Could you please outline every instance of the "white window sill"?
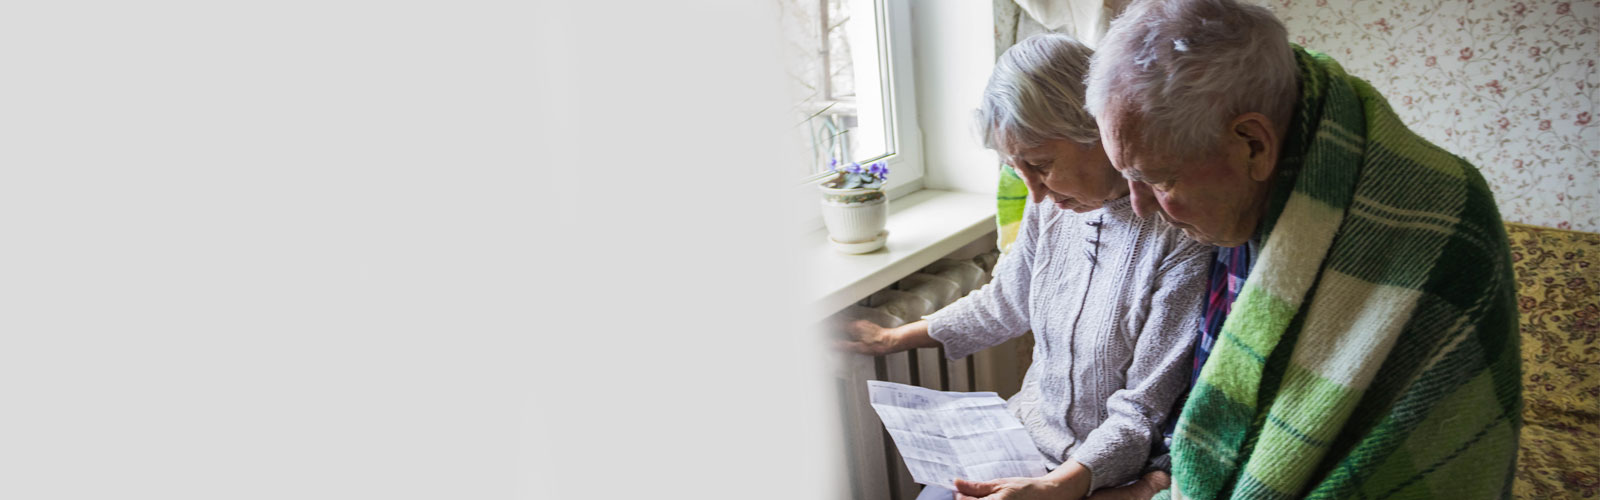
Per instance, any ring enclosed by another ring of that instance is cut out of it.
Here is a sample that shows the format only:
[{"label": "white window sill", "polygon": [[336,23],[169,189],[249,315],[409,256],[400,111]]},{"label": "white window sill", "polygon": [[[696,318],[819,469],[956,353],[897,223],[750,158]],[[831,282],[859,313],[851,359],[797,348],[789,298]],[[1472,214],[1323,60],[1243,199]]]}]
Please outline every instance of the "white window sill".
[{"label": "white window sill", "polygon": [[812,302],[813,318],[834,313],[880,290],[995,230],[996,201],[993,195],[924,189],[891,201],[887,226],[889,234],[885,248],[867,254],[849,255],[838,253],[828,243],[825,228],[806,235],[808,246],[801,251],[808,260],[809,277],[805,297]]}]

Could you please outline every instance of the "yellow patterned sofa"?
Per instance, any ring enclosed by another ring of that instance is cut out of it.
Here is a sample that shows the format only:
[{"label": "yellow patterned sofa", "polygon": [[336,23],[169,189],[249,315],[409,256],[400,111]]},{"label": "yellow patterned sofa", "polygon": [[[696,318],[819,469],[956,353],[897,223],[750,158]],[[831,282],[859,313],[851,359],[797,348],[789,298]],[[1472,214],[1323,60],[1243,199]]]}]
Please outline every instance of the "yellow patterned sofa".
[{"label": "yellow patterned sofa", "polygon": [[1514,494],[1518,498],[1596,498],[1600,493],[1600,339],[1600,234],[1571,231],[1508,223],[1507,227],[1518,286],[1525,407]]}]

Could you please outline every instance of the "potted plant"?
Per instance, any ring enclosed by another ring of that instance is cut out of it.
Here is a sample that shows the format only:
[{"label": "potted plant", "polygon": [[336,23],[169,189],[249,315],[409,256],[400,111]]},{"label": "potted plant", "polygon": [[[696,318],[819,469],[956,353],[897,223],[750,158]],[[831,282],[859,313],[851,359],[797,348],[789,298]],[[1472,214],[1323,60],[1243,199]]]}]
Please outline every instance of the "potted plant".
[{"label": "potted plant", "polygon": [[822,192],[821,209],[823,220],[828,232],[830,241],[837,251],[852,254],[867,253],[883,247],[887,239],[887,199],[882,189],[889,171],[885,162],[879,161],[865,167],[853,162],[843,167],[839,167],[836,160],[830,160],[830,169],[835,175],[819,184]]}]

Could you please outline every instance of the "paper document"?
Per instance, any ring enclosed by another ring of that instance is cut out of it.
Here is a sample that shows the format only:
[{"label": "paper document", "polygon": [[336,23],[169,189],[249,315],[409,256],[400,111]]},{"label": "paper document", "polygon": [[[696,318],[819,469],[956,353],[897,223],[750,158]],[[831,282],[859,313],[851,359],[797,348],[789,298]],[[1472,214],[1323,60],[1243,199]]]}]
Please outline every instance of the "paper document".
[{"label": "paper document", "polygon": [[868,381],[870,401],[903,457],[916,483],[954,489],[954,479],[984,481],[1007,477],[1038,477],[1047,473],[1047,463],[1018,419],[1007,410],[1005,401],[992,392],[946,392],[882,381]]}]

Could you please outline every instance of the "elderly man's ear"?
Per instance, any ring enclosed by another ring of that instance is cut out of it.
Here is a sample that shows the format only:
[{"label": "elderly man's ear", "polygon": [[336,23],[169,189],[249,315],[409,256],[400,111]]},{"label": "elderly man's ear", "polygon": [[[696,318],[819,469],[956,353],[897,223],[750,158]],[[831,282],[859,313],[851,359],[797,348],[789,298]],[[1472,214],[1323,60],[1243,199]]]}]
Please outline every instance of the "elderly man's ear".
[{"label": "elderly man's ear", "polygon": [[1277,128],[1268,117],[1260,113],[1251,112],[1239,116],[1230,123],[1229,129],[1230,133],[1229,138],[1239,155],[1244,161],[1244,165],[1250,178],[1258,182],[1265,182],[1270,178],[1275,168],[1279,151]]}]

